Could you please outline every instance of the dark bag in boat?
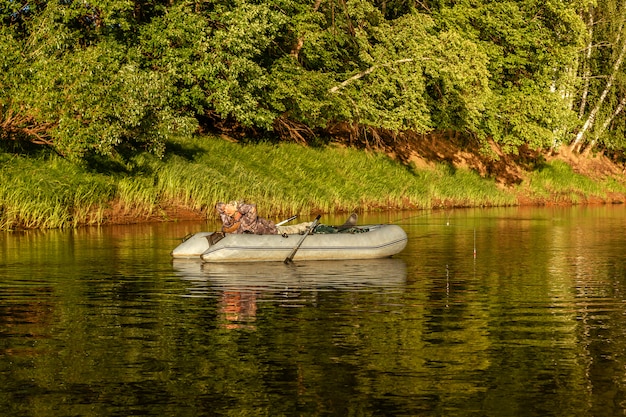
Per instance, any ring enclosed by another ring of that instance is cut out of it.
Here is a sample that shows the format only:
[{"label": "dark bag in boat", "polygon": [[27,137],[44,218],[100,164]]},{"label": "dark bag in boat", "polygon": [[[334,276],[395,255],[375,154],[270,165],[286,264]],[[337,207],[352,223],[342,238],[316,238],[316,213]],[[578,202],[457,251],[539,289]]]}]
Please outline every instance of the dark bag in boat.
[{"label": "dark bag in boat", "polygon": [[214,245],[215,244],[225,237],[225,233],[223,232],[215,232],[207,236],[207,240],[208,240],[210,246]]},{"label": "dark bag in boat", "polygon": [[368,231],[370,229],[355,226],[355,227],[344,228],[344,229],[332,226],[324,225],[318,225],[315,230],[315,233],[324,234],[347,233],[355,234],[356,233],[363,233]]}]

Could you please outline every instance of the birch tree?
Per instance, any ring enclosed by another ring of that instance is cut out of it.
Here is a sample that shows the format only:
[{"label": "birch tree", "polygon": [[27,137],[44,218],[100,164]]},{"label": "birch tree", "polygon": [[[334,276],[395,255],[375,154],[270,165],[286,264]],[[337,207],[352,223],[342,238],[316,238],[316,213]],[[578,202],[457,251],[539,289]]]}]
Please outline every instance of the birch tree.
[{"label": "birch tree", "polygon": [[626,94],[624,94],[617,105],[614,110],[610,115],[606,117],[600,128],[595,132],[594,139],[590,143],[588,147],[583,151],[583,155],[588,156],[594,148],[599,141],[600,137],[607,131],[609,127],[617,118],[622,112],[626,103]]},{"label": "birch tree", "polygon": [[614,62],[606,83],[598,99],[592,109],[586,117],[584,123],[576,135],[576,136],[571,145],[571,150],[580,150],[580,147],[587,132],[593,128],[595,124],[597,116],[605,102],[607,96],[611,91],[614,83],[618,75],[622,69],[623,60],[626,53],[626,42],[622,42],[622,45],[618,48],[619,50]]},{"label": "birch tree", "polygon": [[622,1],[604,0],[588,7],[587,13],[589,17],[587,21],[589,37],[587,48],[582,52],[580,77],[582,86],[579,97],[579,112],[580,126],[573,136],[569,145],[571,151],[578,152],[584,151],[585,156],[602,144],[606,147],[615,149],[621,146],[617,143],[612,143],[611,136],[611,126],[620,122],[623,117],[622,109],[624,105],[623,92],[626,87],[626,80],[624,76],[624,61],[626,57],[626,37],[624,33],[626,20],[626,8]]},{"label": "birch tree", "polygon": [[575,57],[581,46],[580,42],[585,28],[574,4],[555,0],[539,1],[480,1],[464,2],[442,1],[434,13],[439,26],[454,27],[463,32],[465,37],[481,44],[488,57],[489,84],[493,97],[487,102],[481,127],[476,134],[489,137],[501,145],[505,152],[516,152],[522,146],[528,146],[534,149],[550,148],[554,142],[555,132],[567,131],[571,120],[575,118],[571,113],[570,106],[571,101],[566,94],[559,92],[560,85],[572,82],[566,81]]}]

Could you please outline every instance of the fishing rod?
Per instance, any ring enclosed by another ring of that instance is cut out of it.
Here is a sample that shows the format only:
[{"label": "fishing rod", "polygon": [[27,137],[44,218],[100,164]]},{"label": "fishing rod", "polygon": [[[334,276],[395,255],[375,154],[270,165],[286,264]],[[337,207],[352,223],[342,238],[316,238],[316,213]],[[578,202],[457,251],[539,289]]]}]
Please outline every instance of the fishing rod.
[{"label": "fishing rod", "polygon": [[[400,224],[404,223],[411,226],[410,220],[428,216],[440,211],[447,211],[444,226],[447,227],[452,227],[456,229],[468,229],[471,227],[473,231],[473,258],[476,259],[477,255],[477,232],[474,218],[474,226],[456,225],[451,225],[451,215],[454,209],[433,209],[425,209],[423,213],[418,214],[395,220],[390,223],[396,224]],[[429,227],[433,227],[432,223]]]}]

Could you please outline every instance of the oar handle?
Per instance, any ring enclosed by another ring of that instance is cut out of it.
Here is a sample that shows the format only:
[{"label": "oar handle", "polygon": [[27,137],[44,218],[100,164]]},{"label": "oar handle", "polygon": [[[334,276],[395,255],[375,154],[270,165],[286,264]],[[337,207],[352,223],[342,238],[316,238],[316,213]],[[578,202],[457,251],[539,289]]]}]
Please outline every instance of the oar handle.
[{"label": "oar handle", "polygon": [[297,218],[298,216],[296,215],[294,215],[290,217],[289,218],[282,221],[278,223],[276,223],[276,226],[280,226],[289,222]]},{"label": "oar handle", "polygon": [[309,234],[313,232],[313,231],[317,225],[321,217],[321,214],[319,214],[312,223],[309,230],[302,236],[298,243],[294,248],[291,253],[284,261],[285,264],[292,262],[293,258],[305,239]]}]

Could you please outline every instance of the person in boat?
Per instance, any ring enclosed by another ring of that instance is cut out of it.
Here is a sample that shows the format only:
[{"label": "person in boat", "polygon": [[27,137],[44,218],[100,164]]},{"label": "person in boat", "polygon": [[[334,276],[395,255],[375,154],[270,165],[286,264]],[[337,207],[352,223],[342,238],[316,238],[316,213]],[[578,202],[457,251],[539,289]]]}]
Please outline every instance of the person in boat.
[{"label": "person in boat", "polygon": [[249,204],[237,201],[232,201],[228,203],[218,202],[216,208],[222,222],[222,231],[226,233],[236,233],[240,234],[244,233],[259,234],[296,234],[305,233],[312,223],[310,222],[305,222],[294,225],[277,226],[269,220],[258,216],[257,209],[255,204]]}]

